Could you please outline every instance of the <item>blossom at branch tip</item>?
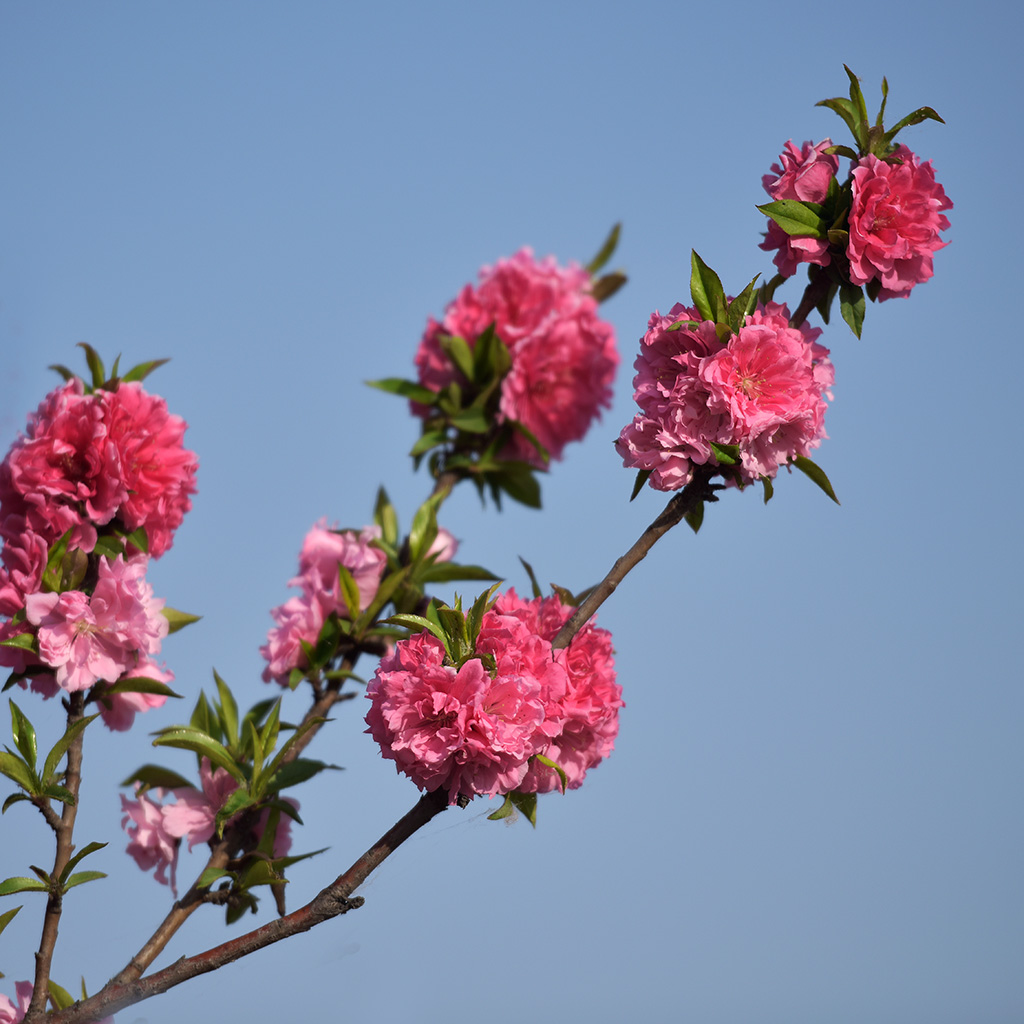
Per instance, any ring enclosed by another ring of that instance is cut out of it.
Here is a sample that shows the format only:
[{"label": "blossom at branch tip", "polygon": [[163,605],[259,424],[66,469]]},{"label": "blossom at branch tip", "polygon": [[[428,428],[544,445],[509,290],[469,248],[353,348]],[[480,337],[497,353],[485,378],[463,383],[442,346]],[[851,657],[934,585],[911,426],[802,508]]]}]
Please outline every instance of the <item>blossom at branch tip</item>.
[{"label": "blossom at branch tip", "polygon": [[[592,423],[611,402],[611,386],[619,360],[612,326],[598,317],[596,300],[589,294],[591,275],[578,266],[559,267],[552,256],[538,261],[528,247],[513,256],[481,269],[477,286],[467,284],[447,308],[441,322],[430,318],[415,358],[421,384],[435,391],[462,378],[441,349],[440,339],[445,335],[463,337],[471,349],[489,324],[509,350],[512,365],[501,386],[500,414],[503,420],[518,421],[531,431],[554,459],[560,459],[567,443],[582,439]],[[517,433],[501,457],[526,461],[540,468],[544,465],[534,446]],[[414,411],[424,415],[428,410],[414,404]]]},{"label": "blossom at branch tip", "polygon": [[879,281],[878,300],[908,296],[913,287],[933,277],[933,253],[947,244],[941,240],[940,232],[949,228],[950,222],[943,212],[954,206],[935,177],[931,161],[923,162],[905,146],[901,145],[885,161],[869,153],[852,170],[852,205],[849,215],[849,238],[847,253],[850,263],[850,280],[857,286]]}]

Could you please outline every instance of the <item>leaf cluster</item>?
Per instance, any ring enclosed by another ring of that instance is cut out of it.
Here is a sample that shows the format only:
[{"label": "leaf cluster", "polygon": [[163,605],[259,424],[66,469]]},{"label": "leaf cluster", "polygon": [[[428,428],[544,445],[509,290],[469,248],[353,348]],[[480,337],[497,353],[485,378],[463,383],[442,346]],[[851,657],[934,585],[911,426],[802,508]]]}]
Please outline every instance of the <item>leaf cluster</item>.
[{"label": "leaf cluster", "polygon": [[84,394],[92,394],[99,390],[116,391],[121,382],[140,382],[156,369],[167,363],[169,359],[150,360],[136,365],[124,373],[119,373],[120,354],[116,358],[108,375],[101,358],[94,348],[85,342],[79,342],[78,347],[83,348],[90,378],[84,378],[61,364],[52,364],[48,368],[58,373],[66,382],[75,379],[81,380]]}]

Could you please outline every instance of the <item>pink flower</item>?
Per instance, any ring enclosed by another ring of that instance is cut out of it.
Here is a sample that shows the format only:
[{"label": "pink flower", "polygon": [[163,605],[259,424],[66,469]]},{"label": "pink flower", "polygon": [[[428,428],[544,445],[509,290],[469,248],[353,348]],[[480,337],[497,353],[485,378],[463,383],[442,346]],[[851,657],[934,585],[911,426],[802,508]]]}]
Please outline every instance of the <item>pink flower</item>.
[{"label": "pink flower", "polygon": [[427,632],[397,643],[394,653],[384,657],[366,692],[372,703],[365,720],[384,757],[395,761],[398,770],[428,792],[444,786],[452,803],[460,796],[499,795],[514,791],[547,791],[561,785],[557,772],[535,761],[540,753],[562,766],[571,788],[579,787],[587,771],[610,753],[617,733],[621,691],[615,682],[609,633],[587,624],[567,650],[552,651],[551,640],[574,609],[562,607],[557,598],[523,601],[510,590],[484,616],[474,657],[458,668],[446,664],[443,645]]},{"label": "pink flower", "polygon": [[[164,818],[165,809],[146,793],[141,793],[138,800],[130,800],[121,794],[123,816],[121,824],[130,837],[127,851],[144,872],[156,867],[155,879],[162,884],[169,884],[176,898],[176,871],[179,843],[177,838],[168,831]],[[160,796],[161,790],[154,790],[155,795]]]},{"label": "pink flower", "polygon": [[449,531],[443,527],[438,529],[437,535],[427,552],[427,557],[433,557],[434,563],[451,561],[458,551],[459,543]]},{"label": "pink flower", "polygon": [[171,547],[174,533],[191,507],[190,496],[196,492],[195,478],[198,462],[195,453],[182,447],[187,423],[180,417],[169,413],[164,399],[147,393],[138,382],[121,383],[116,391],[102,391],[97,394],[104,407],[107,434],[117,451],[120,467],[120,478],[127,492],[120,508],[120,517],[129,531],[145,526],[151,557],[159,557]]},{"label": "pink flower", "polygon": [[349,613],[341,594],[339,578],[339,566],[344,565],[354,578],[360,594],[360,611],[368,607],[376,593],[387,562],[385,553],[371,544],[380,537],[380,529],[375,526],[365,528],[359,533],[326,528],[326,519],[322,519],[306,534],[299,559],[299,575],[289,582],[289,586],[301,588],[306,595],[314,595],[322,599],[327,607],[347,617]]},{"label": "pink flower", "polygon": [[58,685],[69,692],[86,689],[101,680],[112,683],[137,666],[140,657],[158,653],[169,624],[161,612],[164,601],[152,598],[152,587],[143,579],[148,559],[140,555],[126,561],[120,554],[114,562],[101,557],[98,568],[99,578],[91,597],[79,591],[36,593],[26,598],[26,620],[38,629],[40,660],[55,669],[54,675]]},{"label": "pink flower", "polygon": [[852,205],[849,215],[849,240],[847,252],[850,262],[850,281],[860,286],[876,279],[882,285],[877,298],[907,297],[914,286],[933,277],[933,253],[946,244],[938,233],[949,228],[950,222],[941,212],[954,206],[937,181],[930,161],[923,163],[907,147],[900,145],[887,161],[869,154],[852,170]]},{"label": "pink flower", "polygon": [[[163,706],[167,699],[165,695],[136,692],[125,692],[111,695],[99,700],[103,723],[108,728],[115,731],[127,731],[133,723],[136,714]],[[154,662],[147,658],[123,675],[121,679],[138,678],[152,679],[158,682],[169,683],[174,679],[173,673],[162,669]],[[102,697],[105,685],[101,683],[96,685],[94,693],[98,698]]]},{"label": "pink flower", "polygon": [[[827,195],[829,185],[838,170],[840,160],[834,155],[824,154],[824,150],[832,145],[830,138],[816,144],[805,142],[799,151],[790,140],[780,158],[781,164],[772,164],[771,173],[763,176],[762,181],[764,187],[773,200],[796,200],[804,202],[823,203]],[[827,267],[831,261],[827,240],[789,235],[773,221],[769,221],[766,239],[759,247],[765,251],[778,250],[773,260],[781,275],[788,277],[796,273],[799,263],[811,263]]]},{"label": "pink flower", "polygon": [[288,686],[290,673],[295,668],[308,668],[309,664],[302,646],[303,642],[314,646],[325,620],[322,602],[314,595],[303,594],[292,598],[270,612],[277,625],[268,632],[267,643],[260,648],[260,653],[268,663],[261,676],[265,682],[277,681],[281,686]]},{"label": "pink flower", "polygon": [[[773,477],[779,467],[798,455],[805,456],[824,439],[825,398],[830,398],[833,373],[827,350],[815,342],[821,330],[788,327],[788,309],[773,303],[747,317],[745,325],[723,345],[716,338],[712,324],[701,321],[696,311],[676,304],[668,317],[653,314],[635,365],[634,396],[642,411],[624,428],[615,444],[626,466],[651,471],[650,485],[659,490],[678,490],[692,479],[694,465],[718,464],[711,445],[739,445],[743,480]],[[673,331],[667,329],[677,321],[698,321],[697,326]]]},{"label": "pink flower", "polygon": [[[421,383],[436,391],[461,377],[443,354],[438,340],[444,335],[461,336],[472,348],[480,334],[493,322],[498,336],[510,350],[512,365],[502,384],[500,412],[504,419],[521,422],[549,452],[552,458],[559,459],[567,443],[582,438],[591,424],[611,402],[611,385],[618,362],[612,326],[597,317],[597,303],[589,293],[590,276],[575,264],[561,269],[551,257],[538,261],[527,247],[510,258],[481,268],[479,286],[467,285],[447,309],[441,323],[430,318],[415,359]],[[503,455],[543,467],[534,447],[517,434]],[[414,404],[414,410],[423,416],[427,410]]]}]

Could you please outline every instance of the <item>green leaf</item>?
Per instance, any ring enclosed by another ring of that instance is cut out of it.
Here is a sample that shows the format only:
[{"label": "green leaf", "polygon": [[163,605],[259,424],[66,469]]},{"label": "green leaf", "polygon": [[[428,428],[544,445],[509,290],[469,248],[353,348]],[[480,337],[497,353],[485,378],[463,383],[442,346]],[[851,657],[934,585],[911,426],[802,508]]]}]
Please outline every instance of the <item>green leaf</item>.
[{"label": "green leaf", "polygon": [[67,1009],[76,1002],[75,998],[65,989],[55,983],[50,979],[48,983],[48,990],[51,1003],[59,1010]]},{"label": "green leaf", "polygon": [[704,502],[700,502],[683,517],[696,535],[698,533],[704,518]]},{"label": "green leaf", "polygon": [[190,727],[198,729],[215,738],[220,738],[222,731],[220,720],[208,701],[204,692],[201,690],[190,720]]},{"label": "green leaf", "polygon": [[161,695],[172,698],[183,699],[181,695],[172,690],[167,684],[154,679],[143,677],[122,677],[118,682],[111,684],[104,684],[97,696],[102,697],[120,693],[143,693]]},{"label": "green leaf", "polygon": [[252,721],[247,719],[246,728],[248,741],[247,746],[252,748],[252,774],[250,784],[250,788],[254,797],[258,799],[261,794],[259,787],[260,775],[263,765],[265,754],[261,735]]},{"label": "green leaf", "polygon": [[906,116],[884,134],[883,138],[887,146],[891,145],[895,135],[905,127],[918,124],[927,119],[932,119],[944,124],[944,120],[929,106],[919,108]]},{"label": "green leaf", "polygon": [[3,932],[20,910],[23,907],[19,906],[0,914],[0,934],[4,933]]},{"label": "green leaf", "polygon": [[394,624],[408,628],[414,632],[428,631],[447,646],[447,638],[440,626],[422,616],[409,614],[396,614],[383,621],[387,623]]},{"label": "green leaf", "polygon": [[15,792],[8,796],[0,809],[0,814],[5,814],[7,809],[14,804],[18,802],[31,800],[32,798],[27,794],[23,792]]},{"label": "green leaf", "polygon": [[737,465],[740,461],[740,450],[738,445],[721,445],[714,442],[708,442],[711,449],[719,463],[723,465]]},{"label": "green leaf", "polygon": [[826,238],[828,226],[821,218],[821,204],[785,199],[757,206],[758,210],[765,214],[790,236],[809,237],[820,239]]},{"label": "green leaf", "polygon": [[340,766],[328,764],[318,760],[298,758],[283,765],[271,774],[269,768],[266,774],[266,792],[277,792],[305,782],[326,770],[342,770]]},{"label": "green leaf", "polygon": [[31,723],[12,699],[9,703],[12,720],[12,735],[16,746],[22,755],[27,765],[34,771],[37,757],[37,739],[35,730]]},{"label": "green leaf", "polygon": [[273,791],[281,787],[274,782],[285,757],[295,744],[313,728],[323,724],[326,720],[320,716],[308,720],[295,730],[277,753],[264,772],[264,776],[267,781],[264,788]]},{"label": "green leaf", "polygon": [[77,802],[75,796],[69,790],[62,786],[55,784],[49,784],[43,789],[41,795],[50,799],[57,800],[70,806],[75,806]]},{"label": "green leaf", "polygon": [[609,261],[614,253],[619,241],[621,230],[621,222],[614,225],[595,256],[584,268],[591,277],[595,276]]},{"label": "green leaf", "polygon": [[41,776],[42,781],[48,785],[53,778],[59,763],[66,753],[68,749],[80,733],[100,715],[96,714],[84,718],[77,721],[70,726],[49,752],[45,760]]},{"label": "green leaf", "polygon": [[462,580],[474,580],[481,581],[502,579],[483,567],[474,565],[466,565],[450,562],[439,562],[425,567],[418,575],[418,580],[423,583],[441,583]]},{"label": "green leaf", "polygon": [[811,459],[801,456],[797,456],[791,461],[793,465],[810,478],[828,496],[837,504],[840,503],[825,472],[815,463]]},{"label": "green leaf", "polygon": [[86,342],[79,342],[77,346],[84,350],[87,363],[92,375],[92,388],[100,388],[106,379],[106,374],[103,363],[95,349]]},{"label": "green leaf", "polygon": [[237,704],[228,686],[214,668],[213,673],[220,700],[217,708],[223,726],[228,748],[233,748],[237,746],[240,739],[238,724],[238,711]]},{"label": "green leaf", "polygon": [[423,433],[410,450],[409,454],[413,457],[419,456],[432,449],[446,444],[448,440],[448,435],[446,430],[430,430]]},{"label": "green leaf", "polygon": [[212,764],[223,768],[242,785],[246,784],[247,780],[243,771],[223,745],[204,732],[193,728],[179,726],[161,730],[153,741],[153,746],[167,746],[190,750],[198,755],[207,757]]},{"label": "green leaf", "polygon": [[523,462],[512,461],[503,463],[500,469],[487,476],[513,499],[531,508],[541,508],[540,486],[530,465]]},{"label": "green leaf", "polygon": [[747,313],[751,311],[751,299],[754,293],[754,285],[761,274],[757,274],[750,282],[742,292],[728,304],[728,323],[733,332],[737,332],[744,323]]},{"label": "green leaf", "polygon": [[880,128],[883,127],[884,116],[888,95],[888,85],[886,77],[883,76],[881,88],[882,94],[882,101],[878,113],[876,117],[875,126]]},{"label": "green leaf", "polygon": [[211,867],[203,871],[196,883],[197,888],[208,888],[217,880],[224,877],[228,877],[234,880],[237,876],[233,873],[221,868]]},{"label": "green leaf", "polygon": [[415,382],[397,378],[388,378],[380,380],[366,382],[367,385],[388,393],[399,395],[426,406],[431,406],[436,404],[439,394]]},{"label": "green leaf", "polygon": [[61,364],[51,364],[46,368],[57,372],[64,380],[66,382],[77,377],[75,373],[65,366]]},{"label": "green leaf", "polygon": [[27,766],[23,760],[12,752],[0,752],[0,773],[6,776],[30,794],[35,795],[39,788],[40,784],[33,771]]},{"label": "green leaf", "polygon": [[[137,529],[126,535],[125,540],[140,552],[148,554],[149,548],[148,536],[143,526],[137,527]],[[193,617],[192,621],[196,621]]]},{"label": "green leaf", "polygon": [[93,549],[93,554],[105,557],[111,560],[115,560],[118,555],[123,555],[125,551],[124,544],[115,536],[108,535],[99,537],[96,542]]},{"label": "green leaf", "polygon": [[188,788],[196,788],[192,782],[183,776],[169,769],[153,764],[147,764],[142,766],[119,784],[123,786],[130,786],[137,782],[141,783],[145,788],[163,788],[167,789]]},{"label": "green leaf", "polygon": [[374,523],[380,527],[383,541],[391,546],[397,545],[398,536],[398,525],[397,514],[383,486],[378,489],[374,512]]},{"label": "green leaf", "polygon": [[37,638],[32,632],[23,632],[15,635],[0,642],[0,646],[22,649],[38,654]]},{"label": "green leaf", "polygon": [[604,275],[594,281],[590,288],[590,293],[596,302],[601,303],[606,301],[619,291],[628,281],[627,275],[619,270]]},{"label": "green leaf", "polygon": [[459,336],[441,334],[438,338],[438,344],[454,367],[460,372],[467,381],[472,382],[474,378],[474,366],[473,353],[465,339]]},{"label": "green leaf", "polygon": [[823,152],[829,155],[835,155],[847,158],[855,161],[859,159],[859,155],[857,151],[848,146],[842,145],[834,145],[826,148]]},{"label": "green leaf", "polygon": [[175,633],[189,625],[200,620],[202,616],[198,616],[183,612],[166,606],[162,609],[162,613],[168,622],[169,628],[169,634]]},{"label": "green leaf", "polygon": [[[383,578],[370,604],[360,615],[353,626],[353,634],[360,637],[375,619],[394,594],[407,583],[412,573],[413,566],[407,566],[396,572],[391,572]],[[417,575],[420,580],[424,579],[424,573],[429,571],[429,566]]]},{"label": "green leaf", "polygon": [[218,838],[222,837],[225,824],[235,815],[248,807],[253,806],[256,802],[246,788],[243,786],[233,791],[215,817],[216,826],[216,834]]},{"label": "green leaf", "polygon": [[515,810],[510,794],[506,794],[502,805],[488,816],[487,820],[499,820],[507,818],[511,816]]},{"label": "green leaf", "polygon": [[49,892],[49,885],[35,879],[24,877],[12,877],[0,882],[0,896],[10,895],[19,892]]},{"label": "green leaf", "polygon": [[767,504],[773,496],[774,492],[773,484],[771,478],[762,475],[759,479],[762,484],[764,493],[764,504]]},{"label": "green leaf", "polygon": [[567,785],[567,777],[565,771],[554,761],[541,754],[536,754],[535,757],[537,761],[543,765],[556,771],[559,777],[561,785],[561,790],[564,795]]},{"label": "green leaf", "polygon": [[859,121],[866,127],[868,122],[868,113],[865,100],[857,77],[844,63],[844,68],[850,81],[850,99]]},{"label": "green leaf", "polygon": [[839,288],[840,306],[842,317],[856,336],[860,339],[865,314],[866,302],[862,288],[843,281]]},{"label": "green leaf", "polygon": [[645,485],[652,474],[652,470],[638,470],[630,498],[630,502],[634,501]]},{"label": "green leaf", "polygon": [[143,381],[148,375],[161,366],[169,362],[169,358],[165,358],[148,361],[138,364],[124,374],[121,378],[122,381],[126,382]]},{"label": "green leaf", "polygon": [[107,843],[92,842],[88,844],[72,856],[61,873],[58,878],[59,883],[63,884],[77,865],[87,856],[107,846]]},{"label": "green leaf", "polygon": [[460,411],[448,418],[451,425],[461,431],[473,434],[486,434],[493,428],[493,422],[481,408],[471,407]]},{"label": "green leaf", "polygon": [[533,569],[531,565],[519,555],[519,559],[525,570],[531,582],[533,599],[541,598],[542,592]]},{"label": "green leaf", "polygon": [[704,320],[710,320],[720,324],[726,322],[727,306],[726,296],[718,275],[707,266],[695,250],[691,250],[691,271],[690,286],[692,301]]},{"label": "green leaf", "polygon": [[71,875],[64,884],[64,892],[78,885],[91,881],[107,877],[106,872],[96,871],[83,871]]}]

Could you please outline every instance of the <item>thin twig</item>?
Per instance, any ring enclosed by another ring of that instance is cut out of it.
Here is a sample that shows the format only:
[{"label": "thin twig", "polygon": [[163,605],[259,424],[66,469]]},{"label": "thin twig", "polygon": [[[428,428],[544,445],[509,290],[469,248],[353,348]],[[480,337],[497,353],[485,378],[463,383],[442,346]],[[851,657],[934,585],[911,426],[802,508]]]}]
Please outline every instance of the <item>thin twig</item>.
[{"label": "thin twig", "polygon": [[361,897],[352,898],[352,893],[395,849],[448,806],[448,793],[440,789],[423,795],[414,807],[348,869],[305,906],[237,938],[190,957],[184,957],[154,975],[124,984],[109,983],[101,992],[51,1016],[47,1024],[88,1024],[152,996],[160,994],[192,978],[215,970],[265,947],[359,907],[364,903]]}]

